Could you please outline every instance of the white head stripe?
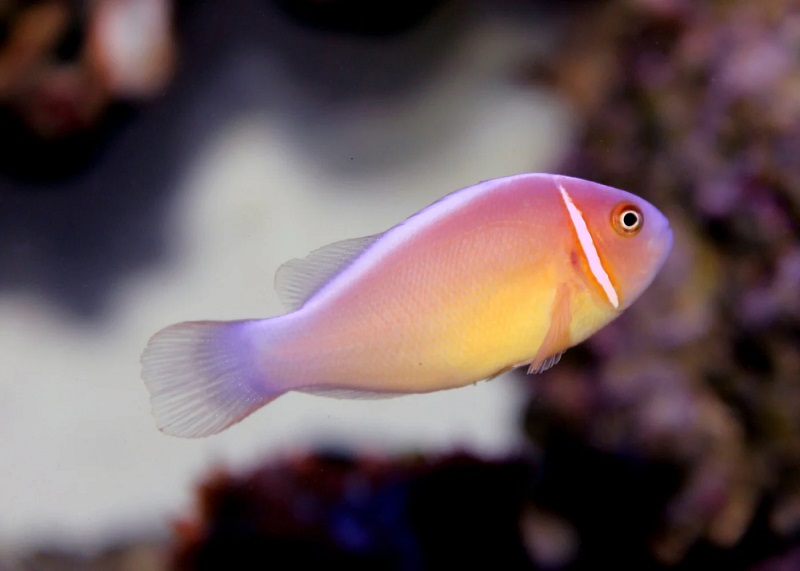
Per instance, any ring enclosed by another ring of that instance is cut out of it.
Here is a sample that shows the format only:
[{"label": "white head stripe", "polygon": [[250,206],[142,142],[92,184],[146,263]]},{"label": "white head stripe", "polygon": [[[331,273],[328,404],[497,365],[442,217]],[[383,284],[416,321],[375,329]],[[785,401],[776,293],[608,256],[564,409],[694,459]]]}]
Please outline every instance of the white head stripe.
[{"label": "white head stripe", "polygon": [[619,305],[618,295],[609,277],[602,264],[595,246],[590,232],[580,210],[575,205],[572,199],[563,186],[560,183],[558,186],[576,232],[583,252],[588,262],[590,270],[595,278],[601,286],[611,304],[616,309]]}]

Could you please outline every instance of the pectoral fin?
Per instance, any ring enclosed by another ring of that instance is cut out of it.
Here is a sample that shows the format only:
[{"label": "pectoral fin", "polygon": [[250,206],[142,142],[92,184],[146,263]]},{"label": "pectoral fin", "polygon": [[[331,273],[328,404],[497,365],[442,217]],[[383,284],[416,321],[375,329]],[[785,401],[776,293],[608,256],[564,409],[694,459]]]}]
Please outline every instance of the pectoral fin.
[{"label": "pectoral fin", "polygon": [[528,374],[536,374],[544,372],[558,363],[565,350],[571,346],[570,336],[571,314],[569,303],[569,290],[567,285],[563,284],[558,288],[552,307],[550,325],[543,341],[528,369]]}]

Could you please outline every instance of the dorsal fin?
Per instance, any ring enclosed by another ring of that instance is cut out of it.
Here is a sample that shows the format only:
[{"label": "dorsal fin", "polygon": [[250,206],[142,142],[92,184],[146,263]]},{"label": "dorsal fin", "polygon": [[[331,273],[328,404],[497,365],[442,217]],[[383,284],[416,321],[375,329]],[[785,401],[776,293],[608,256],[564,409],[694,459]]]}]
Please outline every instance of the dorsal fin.
[{"label": "dorsal fin", "polygon": [[382,233],[369,236],[344,240],[327,245],[313,251],[303,259],[291,259],[280,266],[275,275],[274,285],[280,299],[290,310],[298,309],[316,292],[326,283],[346,267],[382,235]]}]

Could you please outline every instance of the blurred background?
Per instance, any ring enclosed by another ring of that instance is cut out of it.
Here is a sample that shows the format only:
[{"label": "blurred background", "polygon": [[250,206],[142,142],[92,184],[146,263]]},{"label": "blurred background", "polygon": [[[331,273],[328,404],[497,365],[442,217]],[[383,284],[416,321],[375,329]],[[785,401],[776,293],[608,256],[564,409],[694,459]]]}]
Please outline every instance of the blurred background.
[{"label": "blurred background", "polygon": [[[418,0],[374,2],[363,0],[0,0],[0,570],[278,569],[337,563],[357,569],[444,569],[477,565],[506,569],[800,569],[800,108],[800,3],[796,0]],[[280,263],[333,241],[382,231],[450,191],[493,177],[534,171],[559,172],[633,191],[666,212],[676,233],[673,253],[651,289],[617,321],[566,355],[557,367],[535,378],[519,373],[458,390],[379,401],[343,401],[291,394],[218,436],[192,442],[166,436],[156,430],[137,362],[148,337],[162,326],[182,320],[266,317],[283,312],[271,283]]]}]

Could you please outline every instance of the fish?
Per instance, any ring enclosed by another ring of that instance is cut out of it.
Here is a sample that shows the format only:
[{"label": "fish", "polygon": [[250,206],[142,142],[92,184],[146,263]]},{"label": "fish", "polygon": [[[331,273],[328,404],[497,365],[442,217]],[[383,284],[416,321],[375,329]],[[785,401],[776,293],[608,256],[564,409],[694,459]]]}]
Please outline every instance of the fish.
[{"label": "fish", "polygon": [[531,374],[544,372],[558,363],[563,352],[588,338],[620,315],[647,289],[664,263],[672,247],[672,232],[667,218],[652,204],[629,192],[582,179],[557,174],[528,173],[487,180],[451,193],[382,233],[336,242],[279,266],[274,286],[289,312],[275,317],[226,321],[190,321],[167,326],[151,337],[141,356],[142,378],[149,391],[152,411],[158,428],[168,435],[196,438],[218,433],[290,391],[339,398],[384,398],[458,388],[493,378],[522,366]]}]

